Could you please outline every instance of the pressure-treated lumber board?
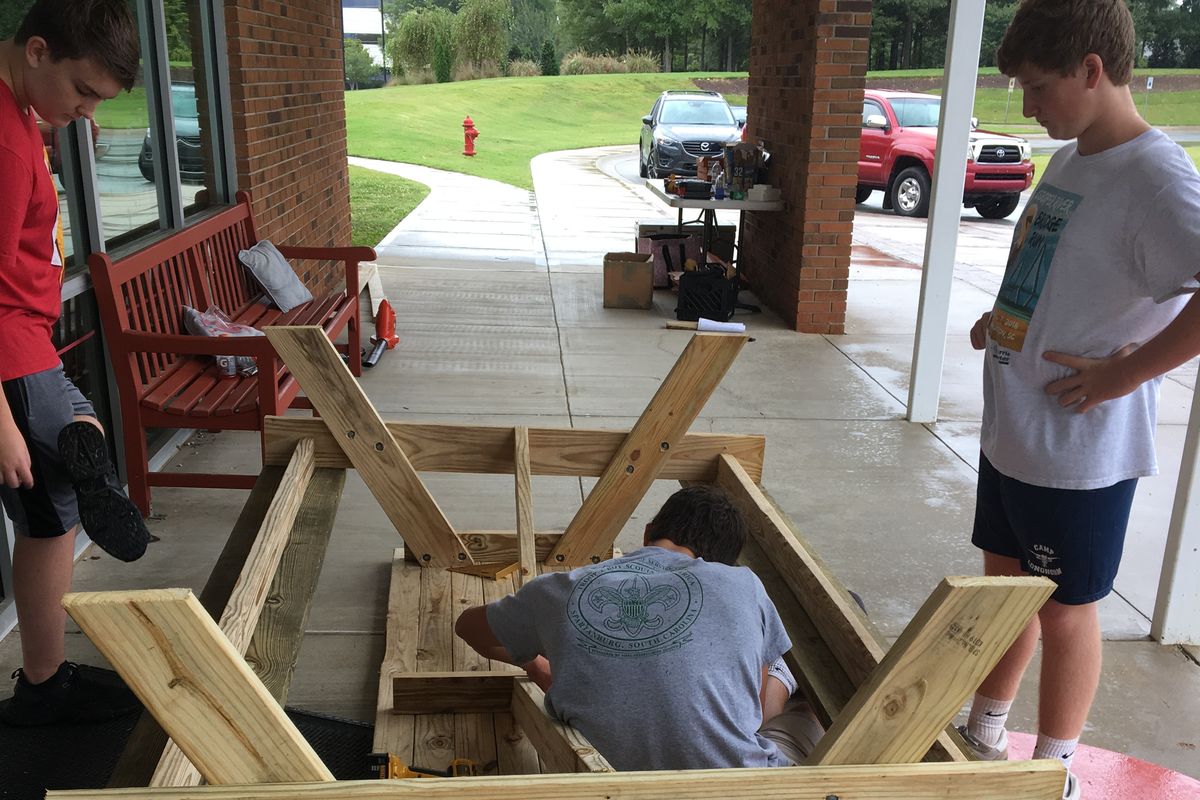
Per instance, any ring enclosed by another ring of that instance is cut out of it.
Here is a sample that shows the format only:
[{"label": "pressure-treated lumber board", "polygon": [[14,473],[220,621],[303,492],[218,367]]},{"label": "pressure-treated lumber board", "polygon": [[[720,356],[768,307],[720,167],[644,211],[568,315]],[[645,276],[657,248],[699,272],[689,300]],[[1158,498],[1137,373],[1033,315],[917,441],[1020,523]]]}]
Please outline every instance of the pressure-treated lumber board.
[{"label": "pressure-treated lumber board", "polygon": [[[451,632],[453,674],[464,677],[450,680],[459,685],[460,702],[468,692],[481,701],[473,708],[462,702],[452,717],[453,749],[455,758],[467,758],[477,763],[480,774],[495,775],[498,771],[497,747],[493,713],[494,709],[505,713],[511,706],[511,673],[495,675],[488,672],[493,663],[452,633],[458,615],[467,608],[482,605],[484,601],[484,584],[495,582],[479,577],[454,573],[450,579],[454,604],[446,618],[446,623]],[[499,682],[499,692],[492,692],[492,701],[488,703],[484,686],[495,686]],[[444,701],[454,702],[448,692],[441,691]],[[508,688],[508,704],[504,703],[504,687]],[[427,689],[427,700],[436,688]]]},{"label": "pressure-treated lumber board", "polygon": [[469,671],[400,673],[393,677],[394,689],[393,713],[402,714],[482,713],[507,712],[511,707],[513,674]]},{"label": "pressure-treated lumber board", "polygon": [[[284,466],[265,466],[260,474],[200,594],[200,605],[214,618],[219,617],[226,605],[235,583],[245,563],[284,472]],[[148,785],[169,738],[152,714],[143,712],[127,742],[108,782],[109,787],[143,787]]]},{"label": "pressure-treated lumber board", "polygon": [[[453,653],[455,637],[452,630],[458,606],[453,584],[454,575],[439,569],[421,569],[421,592],[418,606],[417,671],[454,671]],[[454,716],[450,714],[428,714],[415,716],[413,764],[443,769],[456,756],[454,729]]]},{"label": "pressure-treated lumber board", "polygon": [[[510,695],[510,709],[492,714],[499,772],[505,775],[540,774],[539,758],[536,751],[525,733],[512,716]],[[498,581],[482,581],[485,603],[494,602],[514,592],[516,583],[511,575]],[[524,674],[518,667],[493,659],[490,664],[493,672],[508,672],[519,676]]]},{"label": "pressure-treated lumber board", "polygon": [[496,581],[518,572],[520,566],[518,562],[502,563],[481,563],[450,567],[446,570],[452,573],[472,576]]},{"label": "pressure-treated lumber board", "polygon": [[79,593],[64,595],[63,606],[200,771],[205,780],[212,784],[276,782],[290,780],[333,781],[333,776],[189,590],[162,589],[119,592]]},{"label": "pressure-treated lumber board", "polygon": [[[272,582],[314,471],[312,439],[300,439],[265,516],[256,538],[220,619],[219,626],[235,651],[244,655],[258,621],[268,589]],[[150,782],[150,786],[191,786],[200,783],[200,774],[175,743],[171,742],[165,748]]]},{"label": "pressure-treated lumber board", "polygon": [[696,334],[690,341],[583,503],[548,559],[547,564],[579,565],[603,558],[603,552],[611,546],[666,462],[730,367],[749,337],[742,335],[720,334]]},{"label": "pressure-treated lumber board", "polygon": [[267,689],[280,705],[285,704],[306,627],[314,593],[321,571],[346,479],[346,471],[341,469],[320,468],[314,471],[286,548],[281,558],[249,646],[246,650],[246,660]]},{"label": "pressure-treated lumber board", "polygon": [[860,800],[1060,800],[1066,771],[1052,760],[1030,761],[710,770],[458,778],[393,781],[345,781],[332,784],[294,784],[281,786],[203,787],[185,792],[157,789],[48,791],[47,800],[323,800],[617,800],[728,800],[733,797],[760,800],[825,800],[830,797]]},{"label": "pressure-treated lumber board", "polygon": [[416,644],[419,626],[418,616],[414,611],[418,608],[420,593],[420,575],[424,570],[405,561],[402,548],[395,548],[393,555],[385,629],[385,653],[381,664],[373,747],[373,752],[391,752],[407,764],[411,764],[414,742],[414,720],[413,716],[392,714],[394,687],[392,679],[394,675],[413,672],[417,669]]},{"label": "pressure-treated lumber board", "polygon": [[[492,426],[387,422],[386,427],[417,471],[477,474],[513,474],[512,426]],[[529,427],[531,473],[536,476],[599,477],[617,453],[629,432],[624,430],[580,429],[561,427]],[[765,449],[765,436],[716,433],[689,433],[674,445],[660,475],[660,479],[713,481],[716,474],[715,457],[725,453],[739,460],[755,480],[760,480]],[[316,443],[316,462],[319,467],[347,468],[353,466],[338,441],[321,420],[298,417],[266,417],[264,464],[285,465],[297,438],[313,438]]]},{"label": "pressure-treated lumber board", "polygon": [[534,517],[533,510],[532,483],[529,448],[529,430],[524,426],[515,426],[514,431],[514,457],[515,493],[519,568],[514,583],[519,587],[537,575]]},{"label": "pressure-treated lumber board", "polygon": [[1053,592],[1054,582],[1040,577],[945,578],[909,624],[869,680],[863,684],[810,755],[809,764],[892,764],[918,761]]},{"label": "pressure-treated lumber board", "polygon": [[751,569],[761,581],[777,610],[792,644],[787,660],[795,676],[826,728],[851,698],[856,690],[821,638],[813,622],[792,594],[770,560],[753,537],[748,537],[737,562]]},{"label": "pressure-treated lumber board", "polygon": [[321,328],[316,326],[268,327],[264,331],[279,354],[300,383],[314,408],[318,412],[400,535],[426,565],[447,566],[471,559],[450,524],[354,378]]},{"label": "pressure-treated lumber board", "polygon": [[570,727],[550,717],[544,710],[545,695],[540,688],[526,678],[518,678],[514,681],[512,697],[512,715],[528,736],[548,770],[555,772],[580,772],[601,773],[614,771],[605,758],[580,734]]},{"label": "pressure-treated lumber board", "polygon": [[[718,465],[717,484],[729,492],[746,517],[751,537],[759,544],[819,632],[824,645],[831,651],[854,686],[859,686],[867,680],[882,660],[887,649],[883,638],[841,584],[768,495],[737,460],[721,456]],[[957,732],[949,727],[938,738],[935,746],[926,757],[931,760],[968,761],[965,749]]]}]

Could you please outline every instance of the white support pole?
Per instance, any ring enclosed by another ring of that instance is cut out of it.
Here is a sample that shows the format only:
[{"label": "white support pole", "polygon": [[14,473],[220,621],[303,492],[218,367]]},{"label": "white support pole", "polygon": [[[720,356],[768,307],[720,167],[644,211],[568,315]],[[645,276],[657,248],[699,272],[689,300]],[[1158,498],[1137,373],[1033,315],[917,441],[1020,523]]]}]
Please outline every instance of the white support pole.
[{"label": "white support pole", "polygon": [[1163,644],[1200,644],[1200,468],[1200,397],[1200,391],[1194,395],[1183,451],[1153,620],[1150,634]]},{"label": "white support pole", "polygon": [[957,240],[962,206],[973,104],[984,16],[985,0],[952,0],[943,86],[943,98],[934,168],[932,195],[910,383],[907,420],[914,422],[936,422],[937,416]]}]

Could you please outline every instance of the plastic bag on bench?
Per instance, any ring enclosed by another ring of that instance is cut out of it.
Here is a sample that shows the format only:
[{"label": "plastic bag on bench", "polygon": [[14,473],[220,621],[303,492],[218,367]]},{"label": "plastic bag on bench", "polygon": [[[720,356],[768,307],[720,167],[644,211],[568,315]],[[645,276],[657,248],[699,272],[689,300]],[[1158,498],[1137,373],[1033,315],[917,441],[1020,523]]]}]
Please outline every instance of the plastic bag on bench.
[{"label": "plastic bag on bench", "polygon": [[[183,305],[185,327],[191,335],[221,337],[263,336],[263,333],[254,327],[231,321],[221,309],[215,306],[202,313],[189,306]],[[249,356],[218,356],[214,357],[222,377],[249,376],[256,374],[258,369],[254,358]]]}]

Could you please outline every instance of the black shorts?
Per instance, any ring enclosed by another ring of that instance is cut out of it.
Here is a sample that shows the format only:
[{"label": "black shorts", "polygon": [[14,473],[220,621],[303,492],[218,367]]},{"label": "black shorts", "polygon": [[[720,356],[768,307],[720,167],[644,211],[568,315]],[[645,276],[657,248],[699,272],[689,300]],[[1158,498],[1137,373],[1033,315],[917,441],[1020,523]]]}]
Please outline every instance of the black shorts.
[{"label": "black shorts", "polygon": [[1089,490],[1058,489],[1031,485],[1003,475],[980,452],[980,466],[972,543],[987,552],[1020,560],[1022,569],[1031,575],[1048,577],[1058,585],[1051,598],[1063,604],[1080,605],[1099,600],[1111,592],[1120,561],[1137,479],[1129,479],[1104,488]]},{"label": "black shorts", "polygon": [[58,434],[77,416],[95,416],[93,406],[65,375],[60,365],[48,370],[3,382],[2,387],[13,417],[27,444],[32,464],[33,487],[12,489],[0,484],[0,500],[17,534],[37,538],[53,538],[68,532],[80,522],[75,492],[58,450]]}]

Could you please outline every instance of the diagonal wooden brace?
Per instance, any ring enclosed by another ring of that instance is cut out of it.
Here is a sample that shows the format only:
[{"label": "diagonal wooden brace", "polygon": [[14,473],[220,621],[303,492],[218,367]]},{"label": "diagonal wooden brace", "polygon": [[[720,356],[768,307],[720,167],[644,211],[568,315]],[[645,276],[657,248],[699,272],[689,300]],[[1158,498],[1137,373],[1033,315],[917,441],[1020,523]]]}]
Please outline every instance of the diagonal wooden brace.
[{"label": "diagonal wooden brace", "polygon": [[300,383],[306,394],[396,529],[422,565],[443,567],[474,562],[461,540],[321,328],[314,326],[268,327],[265,332],[271,343]]},{"label": "diagonal wooden brace", "polygon": [[602,558],[668,461],[670,451],[684,436],[748,339],[743,335],[701,333],[693,337],[597,482],[545,563],[554,566],[577,566]]}]

